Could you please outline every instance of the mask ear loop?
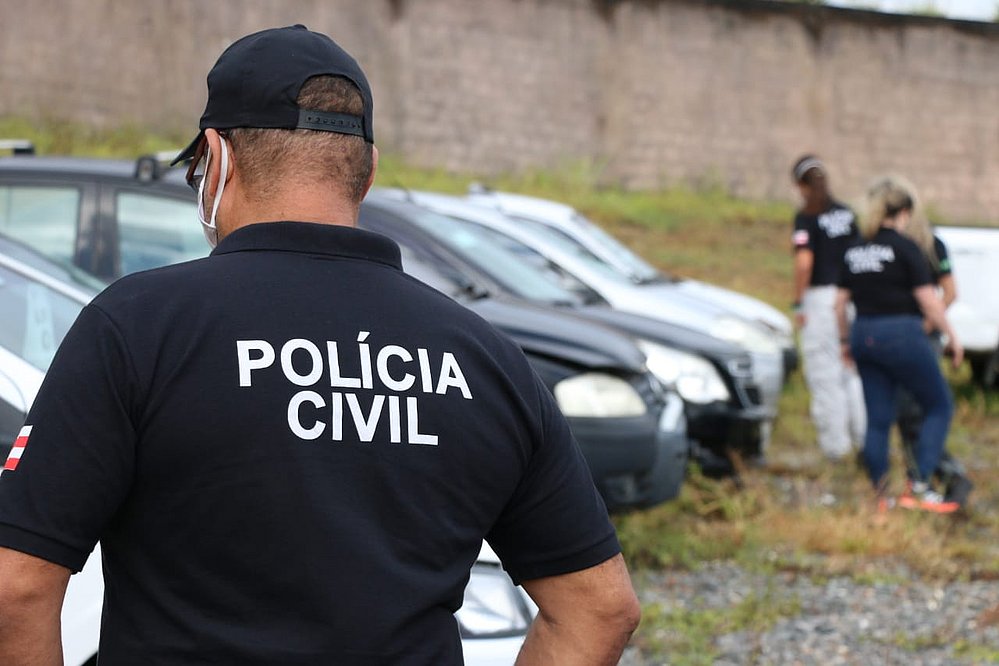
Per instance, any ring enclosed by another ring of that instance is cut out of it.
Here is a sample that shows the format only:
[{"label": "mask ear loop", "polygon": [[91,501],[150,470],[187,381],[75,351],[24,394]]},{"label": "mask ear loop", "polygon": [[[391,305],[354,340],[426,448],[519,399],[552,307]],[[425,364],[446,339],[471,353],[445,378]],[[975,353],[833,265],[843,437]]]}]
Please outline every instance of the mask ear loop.
[{"label": "mask ear loop", "polygon": [[197,199],[198,203],[198,210],[199,218],[203,224],[208,224],[205,218],[204,201],[203,197],[207,179],[207,176],[211,162],[212,156],[210,148],[206,148],[206,159],[204,175],[201,179],[198,188],[198,195]]},{"label": "mask ear loop", "polygon": [[[213,206],[210,219],[208,225],[215,229],[216,225],[216,216],[224,189],[226,180],[228,165],[228,152],[225,139],[220,137],[221,147],[221,163],[219,183],[216,194],[213,201]],[[207,181],[207,176],[208,166],[206,163],[206,177],[202,182]]]}]

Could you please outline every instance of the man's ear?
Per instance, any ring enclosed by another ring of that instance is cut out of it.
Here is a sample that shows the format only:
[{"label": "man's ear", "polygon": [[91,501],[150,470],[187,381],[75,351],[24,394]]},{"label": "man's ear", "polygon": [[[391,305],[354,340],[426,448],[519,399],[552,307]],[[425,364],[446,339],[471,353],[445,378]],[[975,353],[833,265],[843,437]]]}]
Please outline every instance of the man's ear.
[{"label": "man's ear", "polygon": [[[221,168],[221,144],[223,140],[217,130],[209,128],[205,130],[205,136],[207,143],[207,148],[210,152],[205,178],[206,178],[205,188],[207,196],[214,198],[218,189],[219,182],[219,172]],[[231,143],[227,146],[228,157],[227,172],[224,176],[227,183],[232,176],[234,165],[234,158]]]}]

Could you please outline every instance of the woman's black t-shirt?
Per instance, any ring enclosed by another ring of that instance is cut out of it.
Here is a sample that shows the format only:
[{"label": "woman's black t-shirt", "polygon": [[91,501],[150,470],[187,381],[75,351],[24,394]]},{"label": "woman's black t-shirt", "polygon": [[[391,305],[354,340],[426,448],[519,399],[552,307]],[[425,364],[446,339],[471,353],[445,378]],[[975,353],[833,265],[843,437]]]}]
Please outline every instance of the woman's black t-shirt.
[{"label": "woman's black t-shirt", "polygon": [[875,315],[922,314],[913,292],[916,287],[933,284],[929,263],[917,245],[891,228],[881,228],[871,240],[857,243],[845,251],[843,269],[840,273],[839,286],[850,291],[858,316]]}]

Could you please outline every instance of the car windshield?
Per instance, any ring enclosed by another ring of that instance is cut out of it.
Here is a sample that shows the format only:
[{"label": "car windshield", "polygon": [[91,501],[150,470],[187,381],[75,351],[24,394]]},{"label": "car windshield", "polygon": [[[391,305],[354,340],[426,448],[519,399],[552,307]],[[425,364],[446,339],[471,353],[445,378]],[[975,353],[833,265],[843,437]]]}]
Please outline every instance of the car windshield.
[{"label": "car windshield", "polygon": [[473,265],[512,293],[529,300],[553,303],[576,303],[578,298],[509,250],[498,243],[481,227],[467,221],[438,214],[428,211],[421,211],[410,219],[466,262]]},{"label": "car windshield", "polygon": [[437,267],[426,261],[404,243],[396,241],[399,245],[403,268],[406,273],[439,291],[453,298],[458,297],[463,291],[461,285],[456,281],[445,275]]},{"label": "car windshield", "polygon": [[571,256],[602,276],[620,282],[633,282],[631,276],[596,255],[576,239],[533,219],[511,216],[517,223],[522,225],[541,241],[551,246],[564,254]]},{"label": "car windshield", "polygon": [[577,213],[572,216],[571,222],[577,231],[590,239],[594,244],[598,245],[637,281],[643,283],[669,279],[600,227],[585,217]]}]

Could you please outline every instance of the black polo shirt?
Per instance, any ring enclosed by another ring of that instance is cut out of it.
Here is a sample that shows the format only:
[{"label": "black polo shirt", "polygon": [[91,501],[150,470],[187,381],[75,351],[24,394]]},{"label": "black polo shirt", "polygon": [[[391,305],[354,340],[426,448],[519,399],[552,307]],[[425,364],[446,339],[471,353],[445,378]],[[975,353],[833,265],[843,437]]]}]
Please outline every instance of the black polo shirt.
[{"label": "black polo shirt", "polygon": [[921,310],[913,292],[916,287],[933,284],[929,261],[916,244],[910,239],[889,228],[881,228],[870,241],[858,243],[844,253],[844,268],[841,274],[839,286],[849,290],[858,315],[920,315]]},{"label": "black polo shirt", "polygon": [[483,538],[488,539],[515,580],[570,572],[597,564],[620,552],[615,535],[585,464],[552,397],[516,346],[477,316],[401,271],[398,246],[383,236],[351,228],[279,221],[245,227],[227,236],[209,258],[121,278],[86,307],[62,344],[28,417],[31,430],[16,469],[0,475],[0,544],[79,570],[98,538],[102,544],[107,589],[100,649],[101,664],[455,664],[462,658],[454,615]]},{"label": "black polo shirt", "polygon": [[817,216],[798,211],[794,221],[793,243],[795,251],[805,249],[813,253],[813,265],[809,286],[824,286],[836,284],[844,252],[858,236],[854,213],[847,207],[833,200],[827,210]]}]

